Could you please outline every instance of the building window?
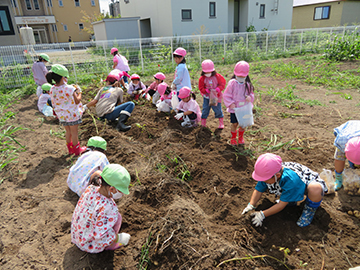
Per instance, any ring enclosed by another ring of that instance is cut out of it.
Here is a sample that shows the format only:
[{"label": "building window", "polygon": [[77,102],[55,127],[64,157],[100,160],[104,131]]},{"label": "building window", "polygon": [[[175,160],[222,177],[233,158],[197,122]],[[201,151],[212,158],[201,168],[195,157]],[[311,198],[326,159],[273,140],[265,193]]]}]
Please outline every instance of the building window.
[{"label": "building window", "polygon": [[17,8],[17,4],[16,0],[12,0],[11,3],[14,8]]},{"label": "building window", "polygon": [[63,1],[62,0],[58,0],[59,6],[62,7],[63,7]]},{"label": "building window", "polygon": [[48,7],[52,7],[53,5],[52,4],[52,0],[47,0],[47,5]]},{"label": "building window", "polygon": [[261,4],[260,7],[260,18],[265,18],[265,4]]},{"label": "building window", "polygon": [[182,16],[182,20],[192,20],[192,10],[190,9],[182,9],[181,12]]},{"label": "building window", "polygon": [[75,5],[76,7],[80,7],[80,0],[75,0]]},{"label": "building window", "polygon": [[30,0],[25,0],[27,10],[31,10],[32,9],[31,2]]},{"label": "building window", "polygon": [[15,35],[14,29],[12,24],[10,15],[9,8],[6,6],[0,6],[0,35]]},{"label": "building window", "polygon": [[322,7],[315,7],[314,18],[314,20],[329,19],[330,11],[330,6],[324,6]]},{"label": "building window", "polygon": [[64,24],[63,27],[64,31],[68,31],[68,28],[66,24]]},{"label": "building window", "polygon": [[52,24],[51,27],[52,25],[52,30],[53,32],[57,32],[58,31],[57,28],[56,24]]},{"label": "building window", "polygon": [[209,17],[216,17],[216,2],[210,2],[209,5]]},{"label": "building window", "polygon": [[35,10],[39,10],[40,8],[38,0],[33,0],[34,4],[34,6]]},{"label": "building window", "polygon": [[79,23],[78,26],[79,24],[79,30],[83,30],[84,28],[84,27],[83,23]]},{"label": "building window", "polygon": [[91,6],[96,6],[95,1],[96,0],[91,0]]}]

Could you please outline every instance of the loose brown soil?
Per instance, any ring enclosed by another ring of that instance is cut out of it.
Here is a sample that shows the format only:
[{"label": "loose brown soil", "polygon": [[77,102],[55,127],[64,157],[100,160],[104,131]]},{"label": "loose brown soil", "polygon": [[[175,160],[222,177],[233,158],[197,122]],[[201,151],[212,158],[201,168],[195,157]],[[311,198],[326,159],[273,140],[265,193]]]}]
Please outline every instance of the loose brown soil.
[{"label": "loose brown soil", "polygon": [[[347,210],[360,210],[360,196],[348,196],[343,190],[325,197],[310,226],[301,229],[295,224],[302,211],[303,203],[295,207],[287,207],[280,213],[265,219],[262,228],[252,226],[249,215],[242,216],[241,212],[248,202],[256,183],[251,176],[256,157],[263,152],[267,142],[273,138],[271,145],[288,142],[294,139],[291,149],[284,147],[272,152],[281,155],[284,161],[293,161],[301,163],[318,172],[324,168],[333,169],[333,129],[349,119],[360,119],[358,105],[360,96],[356,89],[342,90],[352,96],[352,100],[346,100],[338,95],[331,95],[328,89],[306,85],[300,81],[285,81],[270,77],[265,74],[253,74],[253,79],[258,90],[256,104],[261,109],[256,112],[255,124],[245,133],[246,147],[233,147],[228,144],[230,133],[229,113],[225,113],[225,130],[217,130],[218,124],[211,111],[207,128],[200,127],[185,129],[173,118],[173,114],[158,113],[151,104],[142,102],[138,103],[128,123],[133,127],[126,133],[119,133],[109,124],[96,120],[96,127],[89,114],[84,115],[80,138],[83,145],[91,136],[100,135],[108,141],[108,161],[125,166],[131,174],[132,184],[130,195],[124,197],[118,203],[119,210],[123,217],[122,231],[132,235],[128,246],[115,251],[106,251],[99,254],[86,254],[71,243],[70,236],[71,217],[78,198],[67,186],[66,180],[70,166],[76,162],[75,158],[67,155],[65,141],[56,135],[63,130],[55,120],[45,119],[37,110],[35,94],[23,99],[12,106],[11,110],[17,113],[11,124],[27,129],[17,133],[20,142],[26,145],[26,151],[20,154],[18,162],[7,166],[1,176],[5,178],[0,187],[0,269],[138,269],[147,240],[151,241],[148,251],[149,264],[147,269],[214,269],[222,261],[236,257],[264,255],[275,257],[256,258],[222,264],[222,269],[304,269],[301,263],[308,263],[307,269],[347,269],[352,266],[360,265],[359,219],[347,214]],[[300,102],[296,110],[282,106],[272,97],[265,94],[268,87],[282,88],[288,84],[296,84],[296,94],[305,99],[315,99],[326,105],[310,107]],[[265,193],[256,210],[265,209],[275,203],[275,198]],[[291,249],[283,266],[284,254],[279,247]],[[231,71],[220,71],[228,80],[231,76]],[[198,95],[197,101],[202,105],[202,98]],[[179,180],[183,175],[188,181]],[[349,69],[355,65],[349,62]]]}]

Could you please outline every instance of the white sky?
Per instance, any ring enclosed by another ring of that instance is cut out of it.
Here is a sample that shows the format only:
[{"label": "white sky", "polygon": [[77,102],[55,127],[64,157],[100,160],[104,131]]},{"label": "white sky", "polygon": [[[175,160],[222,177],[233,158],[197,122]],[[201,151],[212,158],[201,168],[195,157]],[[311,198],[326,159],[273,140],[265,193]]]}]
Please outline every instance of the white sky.
[{"label": "white sky", "polygon": [[110,1],[108,0],[99,0],[100,6],[100,11],[105,13],[108,12],[109,12],[109,5]]}]

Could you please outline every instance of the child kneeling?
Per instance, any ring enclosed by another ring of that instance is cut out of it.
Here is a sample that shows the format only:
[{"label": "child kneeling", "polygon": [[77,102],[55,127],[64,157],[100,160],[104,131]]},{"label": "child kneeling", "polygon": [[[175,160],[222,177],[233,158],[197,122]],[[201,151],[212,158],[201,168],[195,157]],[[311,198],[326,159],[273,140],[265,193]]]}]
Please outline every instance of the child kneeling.
[{"label": "child kneeling", "polygon": [[74,211],[71,226],[71,237],[72,241],[80,250],[91,253],[98,253],[104,250],[114,250],[128,244],[131,235],[125,233],[119,233],[121,225],[122,219],[114,199],[120,199],[123,194],[129,194],[130,175],[126,169],[120,165],[116,164],[108,164],[100,174],[100,177],[95,178],[91,185],[88,186],[80,198]]}]

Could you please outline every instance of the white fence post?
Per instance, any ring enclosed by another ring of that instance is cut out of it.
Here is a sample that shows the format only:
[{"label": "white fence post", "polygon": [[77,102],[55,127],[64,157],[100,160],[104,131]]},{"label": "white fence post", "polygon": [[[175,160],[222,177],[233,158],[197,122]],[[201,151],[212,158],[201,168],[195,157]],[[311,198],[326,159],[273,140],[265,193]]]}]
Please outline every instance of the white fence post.
[{"label": "white fence post", "polygon": [[143,59],[142,48],[141,39],[139,39],[140,54],[141,58],[142,73],[144,73],[144,66]]},{"label": "white fence post", "polygon": [[173,38],[171,38],[171,44],[170,42],[171,46],[171,59],[173,65],[174,60],[172,56],[173,50]]},{"label": "white fence post", "polygon": [[104,54],[106,65],[107,70],[107,74],[109,74],[109,68],[106,55],[105,42],[103,42],[103,48]]},{"label": "white fence post", "polygon": [[266,33],[266,53],[267,55],[268,47],[268,30]]},{"label": "white fence post", "polygon": [[224,34],[224,41],[223,39],[224,45],[224,59],[223,63],[225,63],[226,51],[226,37]]},{"label": "white fence post", "polygon": [[286,31],[284,31],[284,53],[286,50]]},{"label": "white fence post", "polygon": [[72,53],[71,46],[71,42],[69,42],[69,48],[71,56],[72,63],[73,69],[75,75],[75,79],[76,83],[78,83],[77,79],[76,68],[75,70],[75,65]]}]

